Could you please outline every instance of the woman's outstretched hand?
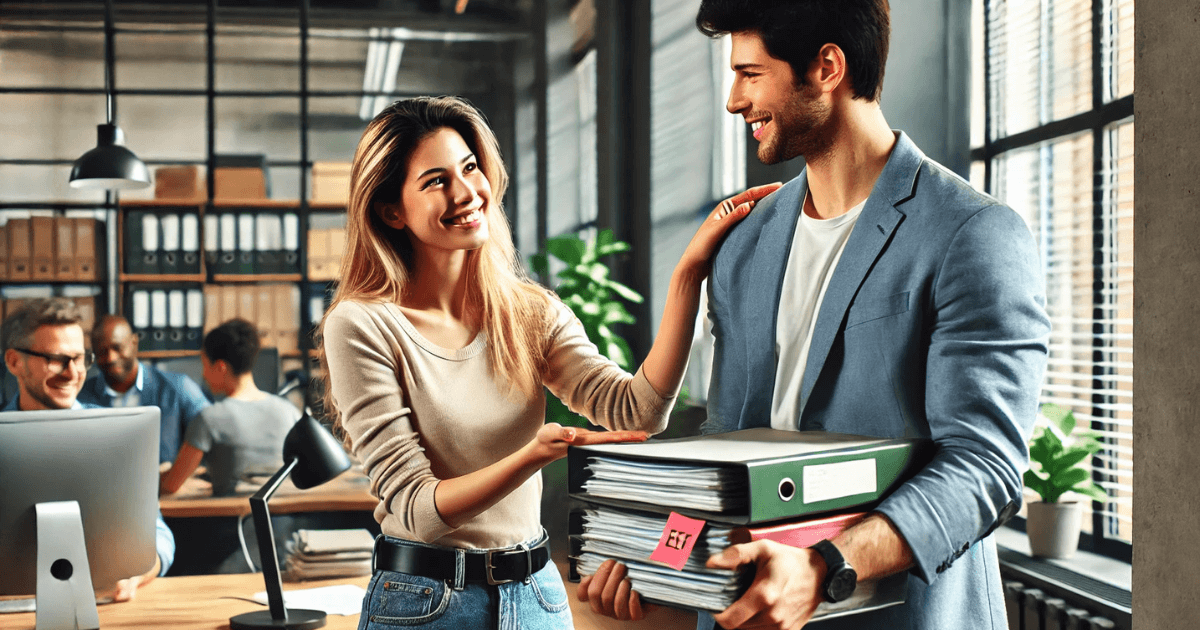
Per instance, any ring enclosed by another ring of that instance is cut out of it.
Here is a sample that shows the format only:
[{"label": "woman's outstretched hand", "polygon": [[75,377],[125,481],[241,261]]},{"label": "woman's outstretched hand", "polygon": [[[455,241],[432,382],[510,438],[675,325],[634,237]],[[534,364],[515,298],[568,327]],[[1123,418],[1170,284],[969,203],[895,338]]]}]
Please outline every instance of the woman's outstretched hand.
[{"label": "woman's outstretched hand", "polygon": [[732,226],[748,215],[758,200],[762,199],[782,186],[779,182],[751,188],[720,203],[703,222],[686,249],[679,263],[679,269],[689,269],[699,280],[707,277],[711,269],[712,259],[721,240]]},{"label": "woman's outstretched hand", "polygon": [[575,427],[565,427],[557,423],[547,423],[540,428],[532,444],[537,458],[547,464],[566,456],[568,446],[592,445],[597,444],[626,442],[642,442],[648,439],[648,433],[644,431],[596,431]]}]

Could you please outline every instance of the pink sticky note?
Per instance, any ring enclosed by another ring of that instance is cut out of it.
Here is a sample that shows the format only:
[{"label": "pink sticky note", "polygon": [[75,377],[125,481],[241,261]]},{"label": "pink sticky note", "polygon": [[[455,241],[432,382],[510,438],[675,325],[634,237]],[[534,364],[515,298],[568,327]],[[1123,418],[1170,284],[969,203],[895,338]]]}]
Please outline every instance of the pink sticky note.
[{"label": "pink sticky note", "polygon": [[657,546],[649,559],[662,562],[678,570],[683,569],[701,531],[706,521],[686,517],[675,512],[671,512]]}]

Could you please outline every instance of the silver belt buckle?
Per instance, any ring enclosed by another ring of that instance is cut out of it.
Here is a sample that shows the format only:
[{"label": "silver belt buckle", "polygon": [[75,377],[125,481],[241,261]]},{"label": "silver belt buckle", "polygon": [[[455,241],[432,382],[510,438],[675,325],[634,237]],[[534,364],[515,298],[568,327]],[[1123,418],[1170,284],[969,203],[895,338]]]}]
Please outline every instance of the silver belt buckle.
[{"label": "silver belt buckle", "polygon": [[[506,550],[502,551],[498,550],[488,550],[485,556],[485,574],[488,585],[500,585],[516,581],[511,579],[498,580],[494,578],[493,571],[496,567],[493,563],[493,555],[499,553],[507,553],[513,550]],[[526,570],[532,573],[532,554],[530,548],[523,548],[526,559]]]}]

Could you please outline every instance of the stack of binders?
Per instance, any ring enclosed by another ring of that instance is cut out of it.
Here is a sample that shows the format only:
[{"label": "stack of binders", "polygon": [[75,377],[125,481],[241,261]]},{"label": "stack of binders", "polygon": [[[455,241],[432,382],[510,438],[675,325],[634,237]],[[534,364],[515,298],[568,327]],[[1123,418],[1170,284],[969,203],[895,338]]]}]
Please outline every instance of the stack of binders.
[{"label": "stack of binders", "polygon": [[130,323],[135,333],[139,335],[139,349],[143,351],[188,350],[197,350],[201,349],[205,310],[203,289],[199,283],[131,283],[126,285],[126,295],[125,312],[130,314]]},{"label": "stack of binders", "polygon": [[285,562],[285,576],[291,581],[345,577],[370,574],[374,539],[366,529],[326,530],[301,530],[295,531],[287,545],[289,554]]},{"label": "stack of binders", "polygon": [[293,283],[239,284],[224,285],[209,284],[204,287],[204,300],[206,307],[204,318],[204,333],[233,318],[241,318],[254,324],[262,337],[260,342],[263,347],[276,347],[281,355],[288,356],[299,354],[299,328],[300,288]]},{"label": "stack of binders", "polygon": [[125,236],[124,247],[124,269],[127,274],[144,275],[195,275],[201,273],[199,246],[200,238],[198,213],[194,211],[182,211],[177,207],[127,209],[124,215]]},{"label": "stack of binders", "polygon": [[299,214],[293,210],[268,212],[252,208],[227,208],[205,216],[204,225],[205,256],[208,272],[213,274],[300,274],[299,257]]},{"label": "stack of binders", "polygon": [[17,282],[38,282],[43,281],[93,283],[100,281],[99,270],[103,268],[103,242],[104,224],[92,218],[35,216],[31,218],[12,218],[4,225],[0,225],[0,281]]},{"label": "stack of binders", "polygon": [[[568,492],[586,506],[572,512],[569,522],[572,582],[595,571],[604,560],[614,558],[626,565],[632,586],[646,602],[719,613],[739,598],[753,581],[753,568],[745,565],[737,570],[708,569],[706,559],[731,545],[765,538],[796,547],[808,547],[857,523],[869,509],[926,464],[933,453],[929,439],[886,439],[822,432],[799,432],[753,429],[729,433],[642,443],[570,447],[568,454]],[[830,618],[903,603],[907,589],[907,574],[899,574],[874,582],[861,582],[853,597],[843,602],[819,605],[814,618]],[[681,570],[649,558],[664,537],[670,512],[705,521]]]}]

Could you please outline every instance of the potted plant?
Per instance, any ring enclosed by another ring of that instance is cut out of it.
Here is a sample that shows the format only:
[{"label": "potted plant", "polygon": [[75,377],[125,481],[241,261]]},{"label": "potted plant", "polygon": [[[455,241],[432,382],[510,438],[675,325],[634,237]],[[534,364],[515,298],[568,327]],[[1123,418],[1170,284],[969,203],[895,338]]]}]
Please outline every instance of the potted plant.
[{"label": "potted plant", "polygon": [[1095,438],[1095,434],[1087,430],[1076,430],[1076,420],[1072,411],[1051,402],[1041,405],[1041,414],[1049,422],[1031,441],[1029,451],[1032,467],[1024,473],[1024,485],[1039,495],[1041,501],[1029,502],[1026,527],[1032,555],[1053,558],[1067,558],[1074,554],[1078,544],[1083,508],[1083,504],[1074,496],[1081,495],[1100,501],[1108,501],[1108,494],[1094,482],[1085,464],[1102,446]]}]

